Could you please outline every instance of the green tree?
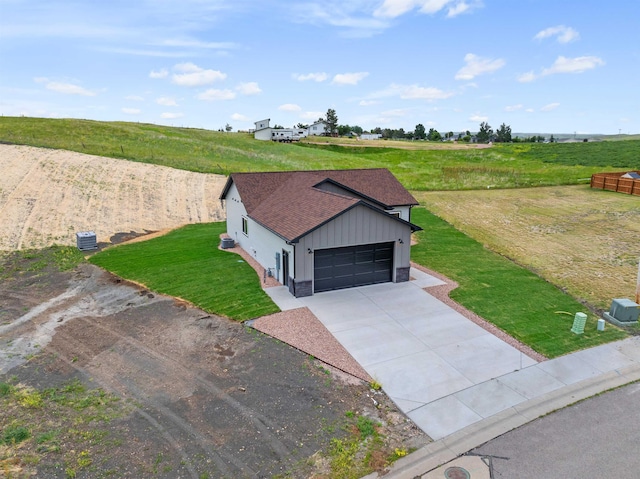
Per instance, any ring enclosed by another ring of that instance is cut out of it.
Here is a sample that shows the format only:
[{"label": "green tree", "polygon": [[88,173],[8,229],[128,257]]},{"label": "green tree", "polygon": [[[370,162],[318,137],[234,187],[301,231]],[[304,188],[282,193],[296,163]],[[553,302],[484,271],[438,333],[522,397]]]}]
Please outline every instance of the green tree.
[{"label": "green tree", "polygon": [[300,129],[306,129],[310,126],[308,124],[304,124],[299,122],[295,127],[295,128]]},{"label": "green tree", "polygon": [[503,142],[503,143],[512,141],[511,128],[510,126],[506,125],[503,123],[496,132],[496,142]]},{"label": "green tree", "polygon": [[232,127],[231,125],[227,123],[225,127],[225,131],[227,132],[231,132],[233,128]]},{"label": "green tree", "polygon": [[479,143],[487,143],[492,140],[493,134],[493,130],[487,122],[481,122],[479,131],[477,135],[477,139]]},{"label": "green tree", "polygon": [[422,140],[426,139],[426,131],[424,125],[420,124],[419,124],[415,126],[414,134],[414,138],[417,139]]},{"label": "green tree", "polygon": [[436,130],[434,128],[430,128],[427,138],[430,141],[441,141],[442,137],[440,133]]},{"label": "green tree", "polygon": [[336,136],[338,129],[338,117],[334,109],[329,108],[327,111],[326,116],[324,120],[326,124],[326,131],[329,136]]}]

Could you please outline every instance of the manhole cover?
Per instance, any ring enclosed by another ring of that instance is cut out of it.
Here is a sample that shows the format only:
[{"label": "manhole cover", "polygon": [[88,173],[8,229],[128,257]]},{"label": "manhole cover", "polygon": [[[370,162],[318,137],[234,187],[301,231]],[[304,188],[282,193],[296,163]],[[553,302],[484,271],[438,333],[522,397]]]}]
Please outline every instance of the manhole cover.
[{"label": "manhole cover", "polygon": [[470,473],[463,468],[458,466],[454,466],[446,469],[443,476],[447,479],[470,479]]}]

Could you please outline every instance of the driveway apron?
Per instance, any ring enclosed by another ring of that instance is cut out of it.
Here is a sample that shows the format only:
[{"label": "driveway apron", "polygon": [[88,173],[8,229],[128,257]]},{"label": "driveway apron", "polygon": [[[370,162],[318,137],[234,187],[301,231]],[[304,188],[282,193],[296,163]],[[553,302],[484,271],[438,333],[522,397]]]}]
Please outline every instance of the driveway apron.
[{"label": "driveway apron", "polygon": [[[307,306],[322,323],[375,380],[381,384],[385,392],[418,426],[435,439],[481,419],[481,415],[451,395],[537,363],[535,361],[427,293],[421,288],[443,284],[440,280],[415,269],[411,269],[412,281],[403,283],[387,283],[321,293],[293,301],[287,300],[286,309]],[[516,401],[525,400],[522,396],[509,389],[497,403],[498,408]],[[494,397],[485,407],[488,411],[496,401]],[[445,402],[437,402],[444,398],[450,398]]]},{"label": "driveway apron", "polygon": [[439,279],[412,268],[411,281],[403,283],[388,283],[322,293],[306,298],[293,298],[284,287],[266,289],[282,310],[306,306],[375,380],[381,384],[384,391],[408,417],[434,440],[445,438],[469,426],[534,399],[542,401],[546,395],[554,395],[564,388],[598,379],[623,375],[627,370],[640,367],[640,337],[633,337],[584,350],[539,363],[477,325],[426,292],[422,288],[443,284]]}]

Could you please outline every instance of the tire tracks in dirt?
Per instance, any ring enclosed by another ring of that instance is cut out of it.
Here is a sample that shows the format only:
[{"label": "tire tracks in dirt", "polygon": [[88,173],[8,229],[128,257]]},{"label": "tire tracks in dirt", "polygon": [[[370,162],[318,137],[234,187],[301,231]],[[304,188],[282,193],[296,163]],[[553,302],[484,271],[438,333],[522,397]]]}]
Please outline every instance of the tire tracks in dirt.
[{"label": "tire tracks in dirt", "polygon": [[[245,420],[253,424],[263,437],[270,437],[269,444],[280,459],[285,459],[290,456],[289,448],[276,436],[269,429],[277,430],[277,425],[258,412],[247,407],[230,396],[212,382],[204,378],[200,374],[196,374],[181,362],[174,358],[144,345],[139,341],[135,339],[84,318],[78,318],[78,320],[103,332],[117,337],[119,342],[123,342],[137,350],[161,363],[169,363],[174,368],[182,372],[182,377],[192,380],[209,392],[216,398],[220,399],[239,412]],[[296,447],[296,439],[287,435],[286,439]],[[166,370],[170,368],[159,368]]]}]

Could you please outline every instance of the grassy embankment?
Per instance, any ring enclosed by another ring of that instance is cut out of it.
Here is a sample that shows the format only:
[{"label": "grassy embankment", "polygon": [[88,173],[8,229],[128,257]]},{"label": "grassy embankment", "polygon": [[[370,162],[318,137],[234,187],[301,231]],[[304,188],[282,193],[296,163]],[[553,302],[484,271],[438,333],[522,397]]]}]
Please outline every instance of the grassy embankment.
[{"label": "grassy embankment", "polygon": [[[423,227],[424,231],[417,233],[418,244],[412,246],[412,260],[441,273],[458,282],[459,286],[449,294],[453,299],[547,357],[555,357],[577,350],[623,338],[627,334],[610,324],[603,333],[596,330],[597,317],[589,312],[582,304],[530,271],[487,249],[481,244],[462,233],[424,208],[415,208],[412,220]],[[589,315],[584,335],[577,335],[570,332],[575,312],[583,312]]]},{"label": "grassy embankment", "polygon": [[218,249],[219,235],[227,228],[225,223],[190,225],[173,231],[166,235],[143,242],[129,244],[108,249],[91,257],[90,262],[111,271],[120,276],[143,284],[154,291],[187,300],[206,311],[238,320],[246,320],[280,311],[260,286],[260,279],[252,268],[238,255]]},{"label": "grassy embankment", "polygon": [[0,141],[11,143],[53,148],[156,164],[200,172],[224,174],[237,171],[252,171],[362,168],[384,167],[390,169],[408,189],[417,191],[528,187],[535,186],[585,183],[593,172],[628,168],[638,163],[637,152],[640,148],[640,141],[627,141],[563,144],[527,144],[497,145],[483,149],[473,147],[460,149],[453,145],[414,141],[421,149],[389,148],[353,146],[344,147],[331,144],[281,144],[254,140],[252,135],[240,133],[224,133],[205,130],[166,127],[148,124],[61,119],[47,119],[0,117]]},{"label": "grassy embankment", "polygon": [[[427,142],[422,149],[344,147],[331,144],[311,145],[287,145],[255,141],[248,135],[125,123],[105,123],[74,120],[1,119],[0,124],[0,140],[30,144],[126,158],[192,170],[219,173],[234,171],[293,169],[387,167],[409,188],[414,190],[440,190],[502,188],[581,183],[595,171],[634,168],[639,141],[594,143],[497,145],[488,149],[456,149],[448,148],[433,150]],[[104,264],[123,276],[140,281],[159,291],[183,297],[208,310],[232,317],[239,313],[222,309],[220,305],[228,294],[231,303],[238,302],[237,291],[226,290],[223,283],[216,287],[220,299],[212,301],[206,297],[211,289],[200,275],[204,269],[180,269],[166,274],[165,279],[176,283],[176,277],[197,273],[195,282],[185,288],[158,289],[150,281],[166,273],[165,264],[159,269],[148,268],[140,259],[143,253],[134,249],[126,263],[135,265],[128,271]],[[495,287],[489,290],[478,290],[472,295],[453,293],[461,303],[473,310],[486,312],[490,320],[545,354],[555,355],[589,345],[575,341],[567,345],[546,345],[548,330],[542,327],[539,335],[518,331],[519,325],[510,330],[509,322],[491,308],[494,303],[512,303],[513,296],[501,288]],[[472,243],[467,244],[469,254],[462,249],[455,250],[466,266],[450,273],[444,265],[436,267],[428,262],[429,258],[448,255],[451,250],[448,236],[439,240],[433,230],[429,236],[431,240],[429,255],[416,254],[414,259],[446,274],[455,274],[456,281],[465,284],[461,277],[466,276],[468,284],[481,283],[477,278],[493,270],[501,272],[503,265],[486,263],[475,267],[466,260],[473,250]],[[154,242],[136,248],[158,248],[158,258],[175,261],[171,254],[173,247]],[[520,293],[534,304],[537,298],[526,291]],[[228,277],[226,270],[219,270],[213,276]],[[204,297],[198,298],[197,289],[207,290]],[[257,296],[264,295],[257,285]],[[194,265],[202,260],[193,257]],[[247,313],[244,317],[250,317],[258,313]],[[202,249],[208,254],[214,248]],[[530,274],[526,269],[520,268],[525,275]]]}]

